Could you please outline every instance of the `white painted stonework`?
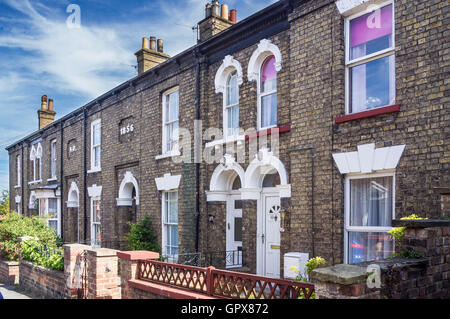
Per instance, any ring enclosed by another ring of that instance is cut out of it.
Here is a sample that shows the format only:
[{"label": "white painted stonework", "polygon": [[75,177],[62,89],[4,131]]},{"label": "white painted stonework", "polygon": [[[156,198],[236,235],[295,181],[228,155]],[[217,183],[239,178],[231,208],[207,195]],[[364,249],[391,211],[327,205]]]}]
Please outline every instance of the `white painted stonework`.
[{"label": "white painted stonework", "polygon": [[72,182],[68,194],[68,200],[66,203],[68,208],[75,208],[79,207],[79,190],[77,184],[74,182]]},{"label": "white painted stonework", "polygon": [[133,189],[135,189],[136,195],[135,199],[136,203],[136,205],[139,205],[139,188],[138,183],[136,179],[130,171],[127,171],[124,176],[119,188],[119,196],[120,197],[116,198],[117,206],[132,206],[132,200],[133,202],[132,193]]},{"label": "white painted stonework", "polygon": [[257,49],[253,53],[250,59],[248,69],[248,81],[256,81],[260,78],[260,74],[262,65],[267,57],[274,55],[275,59],[275,68],[277,72],[281,71],[283,61],[281,52],[279,48],[269,40],[264,39],[259,42]]},{"label": "white painted stonework", "polygon": [[394,169],[397,167],[406,145],[401,145],[376,149],[374,142],[373,144],[358,145],[358,151],[333,154],[333,158],[341,174],[356,173],[361,173],[368,174],[376,171]]},{"label": "white painted stonework", "polygon": [[235,178],[240,178],[241,185],[244,185],[245,181],[245,172],[241,165],[236,162],[234,157],[230,154],[226,154],[221,161],[221,164],[218,165],[214,171],[211,178],[209,191],[206,192],[207,196],[207,201],[227,201],[227,197],[232,189],[233,181],[234,183]]},{"label": "white painted stonework", "polygon": [[237,74],[237,80],[239,87],[243,82],[243,73],[241,64],[231,56],[227,55],[224,59],[222,64],[219,68],[216,74],[215,79],[215,92],[224,94],[226,90],[226,86],[228,78],[231,73],[236,70]]},{"label": "white painted stonework", "polygon": [[36,207],[36,201],[37,199],[34,191],[31,191],[29,201],[29,209],[35,209]]},{"label": "white painted stonework", "polygon": [[336,5],[341,15],[345,17],[347,17],[357,13],[362,12],[372,6],[386,2],[386,0],[340,0],[336,2]]},{"label": "white painted stonework", "polygon": [[89,197],[93,197],[96,198],[101,197],[102,190],[102,186],[97,186],[95,183],[92,187],[88,187],[88,193]]},{"label": "white painted stonework", "polygon": [[158,191],[168,191],[176,189],[178,190],[181,179],[181,175],[177,175],[173,176],[169,173],[168,174],[164,174],[164,176],[160,178],[155,178],[156,188],[157,186]]},{"label": "white painted stonework", "polygon": [[289,183],[288,174],[284,165],[279,158],[273,155],[267,148],[262,148],[255,157],[255,159],[250,164],[245,173],[245,180],[244,187],[242,190],[242,199],[249,199],[254,200],[259,199],[263,183],[264,177],[268,174],[278,173],[280,177],[280,185],[275,186],[279,192],[280,198],[287,198],[291,197],[291,186]]}]

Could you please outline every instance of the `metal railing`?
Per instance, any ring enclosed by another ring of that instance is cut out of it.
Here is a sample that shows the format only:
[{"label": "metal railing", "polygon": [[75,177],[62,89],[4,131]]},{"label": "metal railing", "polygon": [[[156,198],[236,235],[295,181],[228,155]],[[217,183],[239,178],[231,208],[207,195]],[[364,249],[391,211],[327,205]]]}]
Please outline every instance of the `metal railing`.
[{"label": "metal railing", "polygon": [[197,252],[185,252],[177,254],[162,254],[160,260],[166,262],[184,265],[187,265],[199,267],[204,267],[213,266],[217,268],[225,269],[245,267],[246,265],[244,256],[244,252],[241,250],[236,250],[232,251],[219,251]]},{"label": "metal railing", "polygon": [[59,255],[64,257],[64,251],[61,249],[51,247],[46,244],[43,245],[37,248],[38,251],[40,255],[48,259],[49,258],[54,255]]},{"label": "metal railing", "polygon": [[179,288],[219,298],[230,299],[311,299],[314,289],[314,285],[310,283],[300,282],[267,277],[238,272],[234,272],[226,270],[218,270],[213,267],[206,268],[193,266],[170,263],[153,260],[140,260],[138,263],[138,279],[141,280]]}]

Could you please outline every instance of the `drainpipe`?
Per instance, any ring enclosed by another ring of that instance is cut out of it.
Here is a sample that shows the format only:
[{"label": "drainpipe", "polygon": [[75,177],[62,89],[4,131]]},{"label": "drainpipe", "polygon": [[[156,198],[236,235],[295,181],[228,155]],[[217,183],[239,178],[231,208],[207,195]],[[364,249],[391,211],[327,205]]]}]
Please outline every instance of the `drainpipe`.
[{"label": "drainpipe", "polygon": [[315,183],[314,174],[314,163],[315,151],[314,147],[307,147],[303,148],[293,148],[288,151],[289,152],[304,151],[311,151],[311,185],[312,189],[311,200],[311,219],[312,241],[312,257],[315,257],[315,227],[314,229],[315,224],[314,217],[315,217],[314,196],[315,186],[314,181]]},{"label": "drainpipe", "polygon": [[84,234],[83,236],[85,245],[87,242],[87,111],[85,106],[83,109],[83,145],[84,149],[83,154],[83,193],[84,199],[83,203],[84,211]]},{"label": "drainpipe", "polygon": [[60,142],[60,207],[61,229],[61,237],[64,241],[64,189],[63,168],[64,146],[63,140],[64,138],[64,121],[61,121]]},{"label": "drainpipe", "polygon": [[24,166],[24,147],[22,142],[21,151],[21,195],[22,215],[25,216],[25,207],[24,190],[24,171],[25,173]]},{"label": "drainpipe", "polygon": [[[198,252],[199,247],[199,243],[200,209],[200,163],[195,163],[196,179],[196,232],[195,251]],[[200,54],[197,48],[194,53],[196,60],[196,97],[195,99],[196,113],[195,120],[201,120],[200,105]]]}]

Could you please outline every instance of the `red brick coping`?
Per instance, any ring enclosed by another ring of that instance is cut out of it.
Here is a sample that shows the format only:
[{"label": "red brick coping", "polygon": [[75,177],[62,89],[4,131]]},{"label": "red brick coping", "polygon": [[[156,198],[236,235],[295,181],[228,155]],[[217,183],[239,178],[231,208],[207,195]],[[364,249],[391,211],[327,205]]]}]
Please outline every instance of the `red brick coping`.
[{"label": "red brick coping", "polygon": [[207,295],[189,291],[183,290],[176,288],[162,285],[155,283],[148,282],[136,279],[133,279],[128,281],[129,286],[138,289],[157,295],[173,299],[218,299]]},{"label": "red brick coping", "polygon": [[120,251],[116,253],[119,258],[133,261],[142,260],[155,259],[159,259],[160,255],[156,252],[144,251]]}]

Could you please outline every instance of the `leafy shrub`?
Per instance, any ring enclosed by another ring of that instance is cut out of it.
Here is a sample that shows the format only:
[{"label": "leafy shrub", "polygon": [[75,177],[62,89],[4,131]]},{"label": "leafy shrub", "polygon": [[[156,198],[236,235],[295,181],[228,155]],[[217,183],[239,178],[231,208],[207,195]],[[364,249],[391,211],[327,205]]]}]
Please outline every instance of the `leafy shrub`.
[{"label": "leafy shrub", "polygon": [[130,249],[135,250],[144,250],[156,252],[161,252],[158,244],[157,237],[153,229],[151,218],[147,216],[141,220],[134,224],[129,222],[130,227],[131,227],[130,231],[127,235],[128,244]]},{"label": "leafy shrub", "polygon": [[29,240],[22,243],[22,258],[31,262],[35,264],[40,265],[47,268],[60,271],[64,270],[64,261],[63,250],[56,247],[56,245],[50,246],[41,242],[34,240]]},{"label": "leafy shrub", "polygon": [[[406,227],[393,227],[391,231],[389,231],[389,233],[392,239],[399,240],[399,241],[403,240]],[[417,215],[416,214],[412,214],[412,215],[405,217],[401,218],[401,220],[425,220],[429,218],[421,218]]]},{"label": "leafy shrub", "polygon": [[1,195],[0,196],[0,222],[7,214],[8,216],[10,208],[9,205],[10,204],[9,197],[9,191],[5,190],[3,190]]},{"label": "leafy shrub", "polygon": [[[307,282],[310,274],[312,270],[322,267],[326,265],[326,262],[324,258],[320,257],[316,257],[309,259],[307,263],[304,265],[307,267],[306,274],[299,274],[299,268],[294,266],[290,269],[297,273],[296,281],[305,282]],[[300,295],[297,299],[305,299],[305,296],[302,291]],[[310,297],[310,299],[315,299],[315,292],[313,292]]]},{"label": "leafy shrub", "polygon": [[19,215],[15,212],[11,212],[6,218],[0,222],[0,256],[5,259],[10,260],[18,260],[18,252],[19,250],[18,237],[28,236],[37,237],[42,244],[55,245],[58,237],[52,228],[48,227],[45,222],[38,217],[24,217]]}]

